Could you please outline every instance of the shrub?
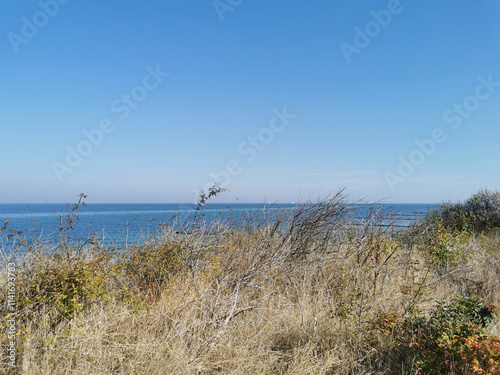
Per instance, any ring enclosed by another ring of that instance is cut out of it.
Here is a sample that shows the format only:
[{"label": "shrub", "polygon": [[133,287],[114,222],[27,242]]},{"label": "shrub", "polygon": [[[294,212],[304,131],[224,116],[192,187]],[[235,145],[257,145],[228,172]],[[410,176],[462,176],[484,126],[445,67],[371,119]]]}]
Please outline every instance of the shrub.
[{"label": "shrub", "polygon": [[[95,259],[91,261],[77,260],[71,263],[60,262],[56,260],[29,274],[21,275],[20,280],[24,280],[21,286],[19,298],[22,306],[33,313],[50,313],[52,324],[56,324],[65,318],[70,319],[78,312],[88,307],[98,298],[103,299],[108,294],[104,282],[105,276],[102,270],[103,259]],[[28,313],[27,319],[31,318]]]},{"label": "shrub", "polygon": [[482,189],[477,193],[472,196],[465,202],[464,207],[465,211],[470,217],[473,227],[476,232],[480,232],[482,231],[500,227],[500,192],[497,191],[493,192],[486,189]]},{"label": "shrub", "polygon": [[[393,347],[397,358],[402,359],[396,361],[399,368],[404,364],[408,367],[413,367],[413,375],[464,374],[477,374],[490,375],[497,374],[500,367],[500,338],[488,336],[485,330],[492,322],[496,313],[496,307],[488,305],[481,299],[474,297],[459,297],[447,303],[438,303],[427,317],[418,309],[407,311],[406,315],[391,313],[380,313],[371,320],[371,329],[377,332],[378,336],[384,338],[385,344]],[[391,336],[393,341],[388,340]]]},{"label": "shrub", "polygon": [[427,222],[432,221],[435,223],[442,223],[447,230],[452,231],[468,231],[478,233],[496,228],[500,228],[500,192],[496,191],[494,192],[487,189],[482,189],[473,195],[464,202],[444,202],[438,207],[437,211],[431,212],[427,215]]},{"label": "shrub", "polygon": [[438,223],[442,225],[446,230],[450,231],[468,231],[472,230],[472,218],[469,212],[465,208],[464,204],[460,202],[452,202],[448,201],[441,204],[438,209]]},{"label": "shrub", "polygon": [[450,267],[454,267],[462,265],[470,261],[470,255],[467,250],[467,246],[471,239],[471,234],[464,230],[460,231],[456,230],[452,233],[446,231],[442,222],[439,222],[436,233],[428,239],[426,246],[424,248],[429,256],[431,264],[433,264],[440,271],[447,271]]},{"label": "shrub", "polygon": [[465,340],[464,349],[461,354],[461,361],[464,362],[469,363],[473,374],[500,374],[500,338],[475,336]]},{"label": "shrub", "polygon": [[116,270],[118,275],[126,276],[127,286],[121,291],[125,292],[134,288],[135,295],[138,292],[145,293],[150,297],[158,297],[161,291],[169,281],[173,274],[174,274],[181,268],[181,257],[187,253],[188,249],[187,244],[180,242],[169,241],[162,244],[145,244],[139,247],[131,249],[130,251],[123,254],[121,261],[112,267],[112,270]]},{"label": "shrub", "polygon": [[[492,362],[484,359],[490,354],[497,359],[500,355],[500,346],[496,345],[497,340],[486,335],[485,329],[493,321],[496,308],[488,305],[482,300],[476,297],[460,297],[448,303],[441,303],[436,306],[428,318],[418,318],[411,332],[412,341],[407,346],[413,349],[417,367],[423,374],[435,375],[444,373],[465,374],[469,367],[474,366],[482,374],[495,374],[490,369],[498,368],[498,361]],[[482,343],[480,348],[477,343]]]}]

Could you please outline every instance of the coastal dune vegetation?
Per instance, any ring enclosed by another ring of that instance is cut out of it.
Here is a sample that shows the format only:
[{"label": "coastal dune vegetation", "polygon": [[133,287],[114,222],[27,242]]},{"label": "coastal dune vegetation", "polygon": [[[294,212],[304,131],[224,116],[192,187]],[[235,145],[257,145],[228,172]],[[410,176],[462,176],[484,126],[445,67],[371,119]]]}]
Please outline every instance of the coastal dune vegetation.
[{"label": "coastal dune vegetation", "polygon": [[[500,374],[500,333],[496,306],[500,305],[500,193],[482,189],[464,202],[445,202],[406,229],[392,225],[385,214],[376,209],[368,210],[364,221],[353,220],[348,198],[342,191],[318,202],[303,203],[290,211],[277,209],[265,217],[249,216],[244,219],[203,222],[203,204],[194,221],[181,231],[166,223],[158,225],[158,232],[145,240],[119,249],[92,238],[77,247],[70,241],[71,230],[84,196],[60,219],[61,242],[55,246],[33,238],[24,237],[6,224],[1,230],[10,238],[4,245],[4,264],[15,263],[16,312],[3,308],[0,322],[3,348],[15,343],[16,367],[7,366],[6,353],[2,354],[3,371],[8,374],[245,374],[420,374]],[[6,268],[0,274],[1,306],[8,306],[8,272]],[[4,333],[15,316],[16,336],[12,341]],[[204,199],[217,194],[220,190],[214,189]]]}]

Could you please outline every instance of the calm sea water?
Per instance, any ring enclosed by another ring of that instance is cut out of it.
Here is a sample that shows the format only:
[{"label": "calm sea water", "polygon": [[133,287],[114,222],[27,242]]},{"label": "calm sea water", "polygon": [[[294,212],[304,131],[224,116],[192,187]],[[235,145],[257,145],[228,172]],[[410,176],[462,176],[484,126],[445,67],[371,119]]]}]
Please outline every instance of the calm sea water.
[{"label": "calm sea water", "polygon": [[[76,213],[79,218],[71,232],[71,238],[77,241],[84,241],[96,232],[98,238],[108,243],[115,241],[119,244],[137,241],[155,232],[158,228],[158,223],[169,223],[173,226],[179,228],[192,222],[195,212],[196,206],[192,204],[89,204],[85,207],[81,205]],[[51,206],[44,204],[0,204],[0,227],[7,219],[9,228],[22,232],[21,236],[29,235],[31,239],[33,232],[36,237],[51,241],[57,241],[59,237],[58,229],[60,214],[71,212],[71,205],[55,204]],[[274,204],[270,205],[256,204],[207,204],[203,211],[204,215],[203,219],[207,222],[218,220],[241,220],[245,214],[253,215],[261,218],[272,215],[273,210],[292,210],[297,206],[293,204]],[[382,208],[385,214],[390,216],[399,225],[407,225],[426,213],[428,209],[437,208],[436,204],[379,204],[371,208]],[[362,220],[366,215],[367,205],[357,204],[353,215]],[[4,243],[7,232],[0,233],[0,244]]]}]

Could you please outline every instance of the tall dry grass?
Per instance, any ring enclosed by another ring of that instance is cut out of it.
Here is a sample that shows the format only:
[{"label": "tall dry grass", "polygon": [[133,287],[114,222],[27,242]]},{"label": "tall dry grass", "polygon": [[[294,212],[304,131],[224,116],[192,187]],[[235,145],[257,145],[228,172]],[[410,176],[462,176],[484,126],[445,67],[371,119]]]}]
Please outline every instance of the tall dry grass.
[{"label": "tall dry grass", "polygon": [[[277,212],[268,220],[212,224],[181,233],[165,226],[159,236],[131,247],[126,252],[112,251],[98,243],[90,243],[80,249],[68,249],[67,254],[51,254],[42,246],[25,250],[24,256],[17,260],[17,369],[4,368],[6,373],[13,374],[367,374],[416,374],[416,354],[404,340],[404,324],[416,316],[428,315],[437,301],[447,301],[456,296],[478,296],[495,305],[500,303],[500,269],[498,239],[495,235],[470,235],[455,241],[445,238],[451,254],[445,264],[436,260],[422,227],[409,231],[379,225],[376,212],[361,225],[350,222],[345,198],[341,193],[317,204],[306,204],[291,212]],[[380,319],[384,316],[393,317],[381,330]],[[6,284],[5,271],[2,275],[2,286]],[[498,334],[494,325],[489,333]]]}]

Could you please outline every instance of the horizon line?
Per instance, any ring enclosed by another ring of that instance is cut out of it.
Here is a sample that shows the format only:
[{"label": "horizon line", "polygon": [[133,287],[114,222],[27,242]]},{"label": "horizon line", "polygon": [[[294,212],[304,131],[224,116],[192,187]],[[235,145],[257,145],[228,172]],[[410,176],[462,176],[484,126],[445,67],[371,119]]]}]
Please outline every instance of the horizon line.
[{"label": "horizon line", "polygon": [[[158,205],[165,204],[186,205],[197,206],[199,203],[175,202],[90,202],[86,202],[85,205],[106,204],[114,204],[118,205],[133,204],[143,204]],[[297,205],[309,203],[317,203],[321,202],[320,200],[318,201],[292,202],[270,202],[272,201],[264,202],[212,202],[206,203],[206,205],[215,204],[223,205],[246,204],[292,204]],[[348,202],[346,203],[361,204],[383,204],[387,205],[394,204],[418,204],[423,205],[427,204],[434,205],[442,203],[440,202],[382,202],[378,201],[372,202],[366,201],[360,201],[358,202]],[[69,202],[57,202],[53,203],[47,202],[0,202],[0,205],[38,205],[45,204],[50,206],[55,204],[59,205],[64,204],[69,205],[76,204],[76,202],[71,203]],[[83,205],[82,203],[79,204]]]}]

